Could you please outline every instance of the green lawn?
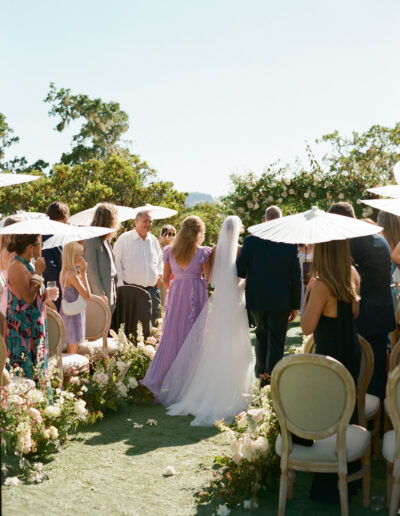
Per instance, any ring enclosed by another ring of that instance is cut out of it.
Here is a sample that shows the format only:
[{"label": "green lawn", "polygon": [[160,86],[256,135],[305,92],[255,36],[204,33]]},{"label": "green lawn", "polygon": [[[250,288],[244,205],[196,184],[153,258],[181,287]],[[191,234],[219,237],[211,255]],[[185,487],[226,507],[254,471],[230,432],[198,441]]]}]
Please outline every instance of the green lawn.
[{"label": "green lawn", "polygon": [[[226,447],[225,436],[213,428],[190,427],[191,417],[171,417],[166,415],[163,407],[156,405],[127,407],[116,413],[107,413],[103,420],[78,432],[67,447],[44,467],[49,479],[40,484],[21,484],[16,487],[2,487],[2,515],[27,515],[34,516],[70,514],[83,515],[101,514],[108,515],[207,515],[216,514],[216,506],[195,507],[193,494],[209,483],[213,456],[222,453]],[[308,499],[308,492],[311,479],[310,475],[299,473],[296,482],[293,501],[288,501],[286,515],[298,516],[336,515],[340,513],[339,508],[312,503]],[[383,461],[373,462],[371,489],[372,495],[385,496],[385,465]],[[276,515],[278,492],[266,494],[255,514]],[[362,509],[360,493],[350,504],[350,514],[355,516],[372,514],[371,510]],[[297,325],[291,325],[287,341],[288,346],[301,345],[301,336]],[[163,472],[168,465],[174,466],[177,474],[171,477],[164,477]],[[145,424],[149,418],[158,420],[158,426],[150,426]],[[250,514],[248,510],[240,509],[231,513],[237,515]],[[144,424],[143,429],[133,429],[133,422]]]}]

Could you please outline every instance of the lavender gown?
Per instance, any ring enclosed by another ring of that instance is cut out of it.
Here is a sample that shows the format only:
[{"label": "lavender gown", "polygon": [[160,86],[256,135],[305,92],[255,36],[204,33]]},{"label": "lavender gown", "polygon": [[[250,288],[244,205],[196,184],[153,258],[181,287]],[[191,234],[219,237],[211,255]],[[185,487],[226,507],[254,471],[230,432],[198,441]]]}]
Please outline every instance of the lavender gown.
[{"label": "lavender gown", "polygon": [[[73,344],[78,343],[85,338],[85,330],[86,310],[80,313],[75,315],[68,315],[64,314],[61,305],[60,314],[64,322],[65,327],[66,331],[66,344]],[[69,302],[73,302],[78,298],[79,294],[73,285],[68,287],[63,287],[62,291],[63,293],[63,297]]]},{"label": "lavender gown", "polygon": [[190,330],[208,299],[207,282],[202,277],[202,264],[208,260],[212,249],[208,247],[199,247],[193,259],[184,270],[179,267],[170,251],[170,247],[166,247],[163,254],[164,262],[170,265],[174,278],[171,284],[167,303],[162,337],[158,349],[145,377],[141,383],[150,389],[157,398],[161,388],[164,378],[177,355]]}]

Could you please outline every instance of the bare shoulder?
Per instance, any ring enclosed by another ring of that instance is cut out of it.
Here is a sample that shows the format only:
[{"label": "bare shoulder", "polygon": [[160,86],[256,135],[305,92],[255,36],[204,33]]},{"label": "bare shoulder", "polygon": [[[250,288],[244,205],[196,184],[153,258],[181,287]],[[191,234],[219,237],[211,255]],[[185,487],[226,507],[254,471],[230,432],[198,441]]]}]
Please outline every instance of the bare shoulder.
[{"label": "bare shoulder", "polygon": [[314,294],[315,295],[327,297],[331,296],[331,293],[329,288],[327,284],[323,281],[317,278],[313,283],[311,290]]}]

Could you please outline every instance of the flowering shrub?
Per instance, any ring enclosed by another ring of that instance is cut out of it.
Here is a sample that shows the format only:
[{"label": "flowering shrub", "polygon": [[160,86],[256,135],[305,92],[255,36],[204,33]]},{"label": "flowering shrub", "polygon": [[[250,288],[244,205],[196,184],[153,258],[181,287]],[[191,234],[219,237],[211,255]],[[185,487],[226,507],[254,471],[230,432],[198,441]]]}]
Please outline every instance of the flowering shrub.
[{"label": "flowering shrub", "polygon": [[237,507],[243,502],[244,507],[253,509],[258,506],[257,498],[260,490],[274,491],[278,483],[280,474],[279,459],[275,452],[275,444],[279,431],[278,419],[273,408],[270,387],[266,386],[253,395],[251,404],[249,409],[237,415],[234,422],[230,425],[222,421],[216,423],[217,428],[227,433],[230,446],[230,453],[215,457],[214,462],[213,480],[208,488],[196,495],[198,504],[204,504],[214,500],[221,503],[218,514],[229,514],[229,507]]},{"label": "flowering shrub", "polygon": [[116,410],[121,406],[132,400],[150,399],[151,395],[149,391],[139,385],[139,381],[144,377],[156,350],[157,339],[153,336],[144,341],[141,324],[139,322],[136,345],[125,336],[123,324],[118,332],[110,331],[112,336],[118,344],[118,349],[116,354],[112,356],[99,358],[93,354],[89,357],[91,368],[89,374],[73,377],[70,381],[70,387],[72,391],[80,390],[82,383],[85,387],[84,397],[91,410],[103,410],[107,409]]},{"label": "flowering shrub", "polygon": [[[73,430],[81,423],[92,423],[100,416],[96,414],[89,414],[85,402],[82,398],[83,392],[82,388],[76,394],[63,390],[57,386],[58,379],[53,376],[54,388],[51,395],[48,389],[41,390],[34,388],[22,394],[20,385],[11,383],[9,386],[0,388],[0,417],[2,468],[3,475],[7,475],[10,471],[15,470],[22,476],[39,482],[45,477],[40,463],[32,464],[33,460],[44,459],[54,452],[59,450],[62,445],[68,441],[68,433]],[[8,479],[7,485],[16,485],[17,481]]]}]

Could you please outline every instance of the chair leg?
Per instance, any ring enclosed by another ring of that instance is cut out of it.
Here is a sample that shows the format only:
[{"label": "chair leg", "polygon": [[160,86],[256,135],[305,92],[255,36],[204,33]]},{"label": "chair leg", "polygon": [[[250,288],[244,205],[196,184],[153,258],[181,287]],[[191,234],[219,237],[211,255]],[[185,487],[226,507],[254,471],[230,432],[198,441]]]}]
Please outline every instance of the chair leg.
[{"label": "chair leg", "polygon": [[386,467],[386,480],[387,484],[386,495],[386,506],[389,510],[391,497],[393,482],[392,472],[393,470],[393,464],[389,462],[387,462]]},{"label": "chair leg", "polygon": [[389,516],[396,516],[397,514],[400,496],[400,479],[396,479],[393,483],[391,496],[390,503]]},{"label": "chair leg", "polygon": [[339,473],[338,487],[340,499],[341,516],[347,516],[349,515],[348,508],[348,486],[346,478],[346,475]]},{"label": "chair leg", "polygon": [[363,456],[361,461],[362,465],[366,470],[362,479],[363,501],[363,506],[367,508],[370,506],[370,466],[371,462],[370,453],[369,449],[368,452]]},{"label": "chair leg", "polygon": [[296,477],[296,473],[292,470],[291,469],[288,473],[288,480],[287,495],[287,499],[291,500],[292,498],[293,500],[293,488]]},{"label": "chair leg", "polygon": [[285,512],[286,500],[287,496],[288,476],[288,472],[286,469],[285,471],[281,471],[280,484],[279,499],[278,516],[284,516]]},{"label": "chair leg", "polygon": [[373,421],[373,432],[374,436],[373,449],[373,456],[375,460],[378,460],[379,456],[380,444],[380,426],[381,410],[379,409]]}]

